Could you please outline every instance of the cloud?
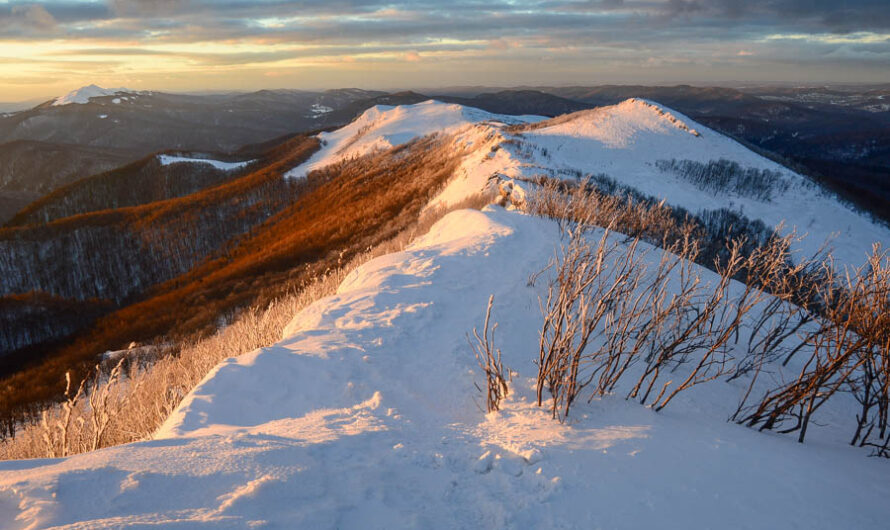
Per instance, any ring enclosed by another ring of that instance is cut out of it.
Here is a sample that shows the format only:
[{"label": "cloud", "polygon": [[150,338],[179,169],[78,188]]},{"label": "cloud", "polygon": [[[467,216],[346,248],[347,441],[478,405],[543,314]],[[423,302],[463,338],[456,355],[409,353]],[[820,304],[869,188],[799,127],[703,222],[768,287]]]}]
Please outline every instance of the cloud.
[{"label": "cloud", "polygon": [[[836,64],[840,57],[872,69],[876,76],[889,65],[890,41],[890,13],[885,0],[412,0],[111,0],[107,2],[72,0],[33,1],[13,0],[0,6],[0,55],[18,55],[3,49],[39,42],[62,61],[114,59],[134,66],[128,70],[178,63],[177,68],[262,67],[291,67],[295,63],[389,62],[402,68],[427,69],[446,61],[443,69],[468,69],[497,63],[509,71],[538,75],[541,63],[561,72],[589,72],[606,67],[629,72],[656,64],[665,69],[682,65],[687,73],[697,68],[702,78],[710,77],[715,65],[749,65],[781,77],[788,69],[774,66],[796,60],[803,64]],[[806,39],[789,40],[788,35],[804,35]],[[850,37],[845,40],[829,39],[836,34]]]},{"label": "cloud", "polygon": [[11,6],[9,18],[9,22],[23,24],[29,28],[43,31],[52,29],[56,27],[57,23],[54,17],[42,6],[38,4],[32,4],[28,5],[15,5]]},{"label": "cloud", "polygon": [[885,0],[686,0],[667,0],[664,4],[664,12],[670,17],[685,16],[703,22],[707,19],[718,19],[734,21],[740,23],[752,23],[764,26],[804,28],[843,32],[882,29],[890,29],[890,7]]},{"label": "cloud", "polygon": [[109,5],[114,13],[125,16],[144,16],[155,15],[164,16],[174,14],[185,11],[193,5],[189,0],[110,0]]}]

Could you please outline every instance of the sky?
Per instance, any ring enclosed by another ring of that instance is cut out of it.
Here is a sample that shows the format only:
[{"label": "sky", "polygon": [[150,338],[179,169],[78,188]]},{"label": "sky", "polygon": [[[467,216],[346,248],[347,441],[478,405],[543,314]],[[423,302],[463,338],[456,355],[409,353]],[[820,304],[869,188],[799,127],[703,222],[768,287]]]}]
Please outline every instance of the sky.
[{"label": "sky", "polygon": [[62,94],[85,84],[183,92],[285,88],[308,89],[355,87],[374,89],[427,88],[463,85],[512,86],[526,85],[695,84],[890,82],[890,0],[357,0],[109,0],[56,0],[45,2],[0,0],[0,101],[32,100]]}]

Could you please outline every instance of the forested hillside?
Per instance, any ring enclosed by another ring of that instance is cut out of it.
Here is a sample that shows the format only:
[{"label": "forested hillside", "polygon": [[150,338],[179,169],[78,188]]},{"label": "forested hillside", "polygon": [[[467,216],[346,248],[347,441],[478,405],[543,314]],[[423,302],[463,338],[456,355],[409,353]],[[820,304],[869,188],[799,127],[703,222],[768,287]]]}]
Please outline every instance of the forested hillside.
[{"label": "forested hillside", "polygon": [[47,223],[60,219],[86,213],[110,209],[117,209],[151,203],[192,194],[203,189],[215,186],[243,175],[243,171],[228,171],[219,169],[209,164],[162,164],[157,156],[154,155],[111,171],[89,177],[60,188],[30,204],[7,222],[7,226],[15,226]]},{"label": "forested hillside", "polygon": [[[283,172],[310,156],[318,145],[317,139],[299,135],[268,151],[269,162],[258,170],[216,186],[186,196],[135,206],[75,215],[44,224],[25,225],[0,229],[0,295],[10,298],[36,292],[71,305],[93,299],[106,301],[99,305],[107,310],[140,299],[149,288],[186,272],[209,256],[224,252],[232,241],[291,204],[305,186],[304,182],[280,178]],[[38,340],[57,339],[73,331],[72,325],[52,328],[53,313],[35,309],[26,321],[9,313],[3,318],[18,322],[16,338],[0,345],[0,351],[10,354],[13,350],[34,344]],[[105,185],[116,193],[126,188],[127,179],[120,179],[121,174],[110,174],[83,185],[91,197]],[[202,178],[226,178],[218,172],[206,172],[199,168],[193,183],[200,183]],[[161,179],[189,171],[187,166],[173,164]],[[0,306],[19,315],[23,311],[21,301]],[[93,311],[82,314],[77,320],[81,327],[97,314]],[[171,191],[160,187],[160,195]],[[90,202],[77,203],[78,208]],[[138,200],[138,193],[129,197]]]}]

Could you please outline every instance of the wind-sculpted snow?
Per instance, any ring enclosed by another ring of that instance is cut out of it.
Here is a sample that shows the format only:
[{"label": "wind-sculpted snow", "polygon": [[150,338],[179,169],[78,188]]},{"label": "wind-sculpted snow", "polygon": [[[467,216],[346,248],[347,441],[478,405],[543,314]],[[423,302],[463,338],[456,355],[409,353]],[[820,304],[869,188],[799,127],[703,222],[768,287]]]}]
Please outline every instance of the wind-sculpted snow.
[{"label": "wind-sculpted snow", "polygon": [[[96,528],[166,524],[217,527],[322,528],[767,528],[884,528],[890,514],[890,463],[846,446],[841,431],[819,426],[805,446],[788,437],[761,433],[725,422],[745,387],[717,381],[683,393],[672,407],[660,414],[617,395],[577,404],[569,423],[561,425],[533,404],[540,316],[536,289],[529,286],[529,275],[546,265],[560,239],[556,223],[498,209],[450,213],[406,251],[377,258],[350,274],[334,296],[320,300],[296,316],[278,344],[225,361],[203,380],[152,440],[61,459],[0,463],[0,520],[8,528],[64,526]],[[464,334],[480,324],[489,294],[495,295],[493,318],[499,325],[495,339],[513,373],[511,393],[499,414],[486,415],[478,409],[478,369]],[[647,246],[647,258],[657,262],[660,251]],[[704,282],[715,278],[702,270]]]}]

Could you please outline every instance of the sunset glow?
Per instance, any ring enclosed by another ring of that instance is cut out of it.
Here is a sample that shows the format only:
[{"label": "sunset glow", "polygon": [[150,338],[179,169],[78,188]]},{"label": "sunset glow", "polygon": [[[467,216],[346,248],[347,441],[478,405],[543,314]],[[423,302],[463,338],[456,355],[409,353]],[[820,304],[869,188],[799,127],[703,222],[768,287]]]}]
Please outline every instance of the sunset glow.
[{"label": "sunset glow", "polygon": [[264,88],[326,88],[349,85],[385,89],[468,84],[509,85],[560,84],[765,81],[835,82],[850,79],[881,82],[890,80],[890,17],[883,2],[870,0],[842,3],[813,3],[796,0],[739,2],[722,1],[566,0],[375,2],[200,0],[59,0],[46,2],[0,1],[0,102],[58,95],[83,84],[180,91],[241,90]]}]

